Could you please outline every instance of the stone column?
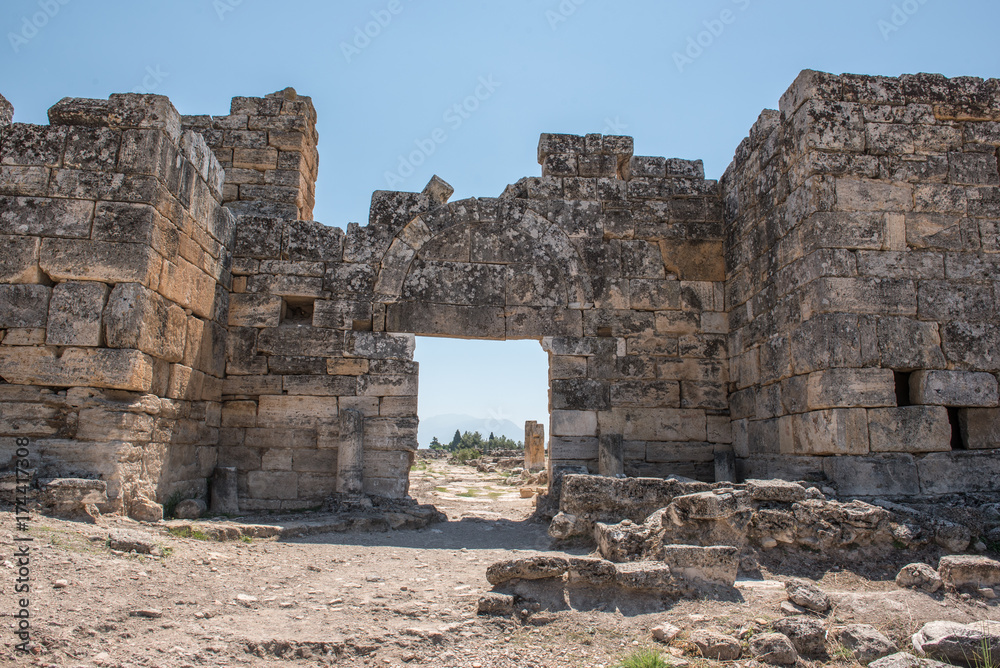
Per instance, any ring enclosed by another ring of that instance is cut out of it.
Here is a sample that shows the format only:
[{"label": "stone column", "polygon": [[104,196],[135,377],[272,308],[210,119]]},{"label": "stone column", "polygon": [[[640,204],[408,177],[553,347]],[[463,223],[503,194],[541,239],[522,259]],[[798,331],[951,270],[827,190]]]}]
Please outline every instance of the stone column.
[{"label": "stone column", "polygon": [[535,421],[526,421],[525,426],[524,444],[525,446],[525,459],[524,468],[529,471],[537,471],[545,468],[544,425],[540,424]]},{"label": "stone column", "polygon": [[356,496],[363,494],[363,414],[355,409],[345,409],[340,412],[340,438],[338,452],[338,477],[337,490],[341,495]]},{"label": "stone column", "polygon": [[623,436],[620,434],[601,434],[599,438],[598,471],[600,475],[613,477],[624,474],[624,453]]}]

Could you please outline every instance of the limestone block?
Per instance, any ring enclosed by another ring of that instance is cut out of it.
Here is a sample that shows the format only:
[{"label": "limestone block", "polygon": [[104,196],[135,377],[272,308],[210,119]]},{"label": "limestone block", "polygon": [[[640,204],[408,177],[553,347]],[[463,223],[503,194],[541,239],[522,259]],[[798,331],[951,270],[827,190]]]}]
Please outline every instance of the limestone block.
[{"label": "limestone block", "polygon": [[577,437],[551,436],[549,440],[549,455],[551,459],[572,460],[598,460],[599,448],[599,442],[597,437],[591,436]]},{"label": "limestone block", "polygon": [[814,372],[808,375],[806,410],[814,410],[832,408],[893,406],[896,402],[894,376],[890,369],[844,369],[840,368]]},{"label": "limestone block", "polygon": [[76,438],[82,441],[101,441],[114,440],[135,442],[140,441],[148,441],[152,440],[153,428],[156,420],[153,416],[142,413],[126,412],[107,407],[99,408],[85,408],[80,410]]},{"label": "limestone block", "polygon": [[372,451],[365,454],[363,458],[363,469],[365,477],[378,478],[407,478],[411,462],[411,452]]},{"label": "limestone block", "polygon": [[993,407],[998,405],[998,385],[996,377],[990,373],[953,370],[922,370],[913,373],[910,378],[910,399],[914,404],[965,407]]},{"label": "limestone block", "polygon": [[984,556],[972,555],[948,555],[940,557],[938,571],[944,583],[957,588],[973,583],[977,588],[984,587],[995,587],[1000,585],[1000,562]]},{"label": "limestone block", "polygon": [[550,432],[552,437],[559,436],[597,436],[597,411],[582,411],[552,410],[551,414],[551,427]]},{"label": "limestone block", "polygon": [[991,449],[1000,448],[1000,409],[994,408],[970,408],[959,410],[959,423],[963,443],[970,449]]},{"label": "limestone block", "polygon": [[551,404],[553,409],[568,410],[605,410],[611,408],[610,393],[610,384],[606,381],[582,379],[551,380]]},{"label": "limestone block", "polygon": [[859,277],[855,278],[835,277],[823,277],[812,282],[803,290],[803,312],[808,318],[817,313],[832,313],[845,312],[857,314],[896,315],[915,315],[917,311],[917,297],[914,282],[906,279]]},{"label": "limestone block", "polygon": [[245,293],[234,293],[230,297],[228,322],[230,326],[263,328],[268,327],[276,327],[280,324],[283,307],[283,301],[281,297],[273,295]]},{"label": "limestone block", "polygon": [[414,374],[370,374],[358,377],[357,392],[359,396],[373,397],[402,396],[416,396],[418,387],[418,376]]},{"label": "limestone block", "polygon": [[36,346],[45,344],[46,328],[13,328],[7,329],[1,339],[4,345],[11,346]]},{"label": "limestone block", "polygon": [[299,449],[292,451],[288,451],[291,456],[290,469],[297,472],[314,473],[331,473],[337,470],[338,460],[338,449],[324,449],[320,450],[308,449]]},{"label": "limestone block", "polygon": [[294,499],[298,497],[298,474],[294,472],[270,471],[257,470],[247,473],[247,491],[249,496],[255,499],[276,499],[283,500]]},{"label": "limestone block", "polygon": [[900,278],[923,279],[937,279],[944,278],[944,256],[941,252],[931,251],[916,252],[904,251],[857,251],[856,256],[858,273],[867,276],[892,276]]},{"label": "limestone block", "polygon": [[411,334],[392,334],[384,332],[351,332],[348,337],[344,355],[375,359],[385,359],[412,360],[415,347],[415,336]]},{"label": "limestone block", "polygon": [[354,330],[360,330],[371,328],[373,323],[373,306],[371,302],[364,300],[359,295],[357,299],[319,299],[314,302],[314,310],[312,320],[313,326],[335,329]]},{"label": "limestone block", "polygon": [[536,338],[547,336],[579,336],[583,334],[583,312],[576,309],[523,306],[515,306],[505,308],[506,339]]},{"label": "limestone block", "polygon": [[412,302],[403,302],[389,305],[386,312],[386,328],[391,331],[408,332],[418,335],[433,335],[450,336],[458,338],[470,338],[503,340],[506,334],[503,307],[493,307],[458,306],[443,304],[419,304]]},{"label": "limestone block", "polygon": [[230,376],[223,379],[223,394],[228,396],[243,395],[282,394],[281,376]]},{"label": "limestone block", "polygon": [[1000,174],[998,170],[997,158],[994,154],[973,152],[969,153],[957,152],[949,152],[948,157],[949,167],[948,182],[954,184],[1000,186]]},{"label": "limestone block", "polygon": [[629,304],[632,309],[657,311],[661,310],[680,309],[680,282],[676,280],[642,279],[630,279],[629,284]]},{"label": "limestone block", "polygon": [[806,455],[834,455],[865,454],[869,452],[869,439],[867,410],[860,408],[843,408],[828,410],[819,410],[782,417],[779,421],[779,436],[780,450],[781,454]]},{"label": "limestone block", "polygon": [[61,357],[57,357],[55,350],[48,348],[18,347],[2,347],[0,351],[0,374],[8,383],[66,387],[94,387],[149,392],[153,381],[153,359],[138,350],[92,348],[65,348]]},{"label": "limestone block", "polygon": [[844,99],[841,77],[831,74],[809,70],[803,70],[792,84],[780,98],[779,105],[781,112],[787,116],[791,116],[806,102],[810,100],[831,100],[835,101]]},{"label": "limestone block", "polygon": [[39,253],[40,241],[39,237],[14,236],[0,235],[0,246],[5,250],[0,257],[0,282],[7,283],[42,283],[43,275],[39,269]]},{"label": "limestone block", "polygon": [[0,284],[0,329],[11,328],[45,328],[47,321],[49,303],[52,289],[44,285],[30,284]]},{"label": "limestone block", "polygon": [[[14,166],[0,165],[0,193],[12,196],[43,196],[47,194],[50,168],[35,166]],[[78,193],[82,196],[86,193]]]},{"label": "limestone block", "polygon": [[646,461],[655,463],[668,462],[714,462],[715,457],[713,444],[709,443],[683,442],[648,442],[646,449]]},{"label": "limestone block", "polygon": [[0,148],[0,164],[9,165],[29,165],[54,167],[59,166],[65,145],[67,128],[59,127],[17,123],[6,129],[3,144]]},{"label": "limestone block", "polygon": [[877,326],[878,345],[883,368],[900,369],[929,369],[945,367],[945,360],[941,347],[941,339],[937,323],[920,321],[914,319],[901,317],[885,317],[878,319]]},{"label": "limestone block", "polygon": [[288,395],[261,395],[258,403],[257,426],[273,428],[306,428],[336,422],[338,415],[337,397],[294,396]]},{"label": "limestone block", "polygon": [[[244,444],[247,448],[261,449],[282,448],[317,448],[317,429],[275,429],[271,427],[259,427],[257,428],[246,428]],[[325,428],[321,425],[320,429]]]},{"label": "limestone block", "polygon": [[[705,382],[681,381],[681,385],[680,408],[728,409],[729,405],[725,384],[718,382]],[[776,388],[776,385],[770,386]]]},{"label": "limestone block", "polygon": [[367,374],[369,370],[369,362],[367,359],[349,358],[333,358],[326,360],[327,369],[327,373],[331,375],[346,376],[357,376]]},{"label": "limestone block", "polygon": [[[823,467],[827,476],[835,485],[839,494],[846,496],[898,496],[921,494],[921,488],[918,482],[918,465],[910,454],[882,454],[865,457],[830,457],[824,459]],[[927,457],[933,457],[938,455],[932,454]]]},{"label": "limestone block", "polygon": [[363,492],[368,495],[397,499],[406,497],[409,487],[409,480],[407,476],[387,478],[365,477],[364,482]]},{"label": "limestone block", "polygon": [[[870,180],[837,178],[836,187],[837,209],[841,211],[856,212],[870,211],[875,212],[906,212],[913,209],[913,189],[909,184],[891,183]],[[867,247],[880,247],[881,243]]]},{"label": "limestone block", "polygon": [[942,406],[905,406],[893,408],[873,408],[868,410],[870,446],[872,452],[908,452],[915,453],[924,452],[947,451],[951,450],[951,430],[947,409]]},{"label": "limestone block", "polygon": [[954,451],[928,454],[917,462],[920,484],[920,493],[927,495],[958,493],[985,492],[996,490],[996,482],[1000,477],[1000,458],[995,451]]},{"label": "limestone block", "polygon": [[161,264],[160,256],[149,247],[141,244],[100,242],[96,241],[46,238],[42,241],[40,253],[40,264],[43,271],[52,279],[57,281],[74,280],[87,280],[111,283],[139,283],[147,287],[154,288],[159,280]]},{"label": "limestone block", "polygon": [[697,281],[722,281],[726,278],[724,265],[723,242],[706,240],[672,240],[658,242],[667,272],[675,275],[682,280]]},{"label": "limestone block", "polygon": [[715,416],[717,415],[707,415],[707,441],[718,444],[732,444],[734,441],[732,421],[728,415]]},{"label": "limestone block", "polygon": [[950,281],[921,281],[918,294],[918,304],[920,319],[943,321],[959,319],[969,322],[990,321],[996,317],[996,306],[993,295],[992,286],[981,284],[967,284]]},{"label": "limestone block", "polygon": [[48,345],[71,346],[100,346],[102,342],[101,314],[104,308],[110,288],[104,283],[68,281],[57,285],[53,288],[48,313],[48,321],[45,340]]},{"label": "limestone block", "polygon": [[982,369],[993,369],[1000,368],[1000,329],[991,322],[973,323],[958,321],[941,323],[942,346],[946,357],[949,361]]},{"label": "limestone block", "polygon": [[253,401],[227,401],[223,403],[221,413],[221,425],[224,427],[256,427],[257,406],[257,402]]},{"label": "limestone block", "polygon": [[177,258],[176,263],[164,261],[162,273],[158,284],[157,291],[166,298],[192,310],[197,315],[204,318],[212,318],[216,291],[216,281],[200,269],[183,258]]},{"label": "limestone block", "polygon": [[183,358],[187,325],[187,318],[182,308],[168,302],[159,295],[138,283],[120,283],[111,291],[102,315],[105,339],[109,348],[135,348],[168,362],[179,362]]},{"label": "limestone block", "polygon": [[620,411],[624,438],[629,440],[665,441],[670,442],[705,441],[707,432],[705,411],[696,409],[677,409],[669,408],[663,409],[629,408],[615,410]]},{"label": "limestone block", "polygon": [[[610,394],[611,406],[660,407],[669,407],[676,408],[680,407],[680,383],[676,381],[625,380],[612,382]],[[567,359],[554,356],[552,360]]]},{"label": "limestone block", "polygon": [[[401,397],[383,397],[378,400],[378,408],[377,415],[385,417],[412,417],[417,415],[417,408],[418,404],[416,396],[403,396]],[[341,409],[345,408],[351,397],[342,397],[340,403]],[[362,411],[365,415],[369,415],[370,413]],[[363,397],[356,399],[367,399]]]},{"label": "limestone block", "polygon": [[343,349],[343,333],[334,330],[317,328],[306,326],[279,326],[281,327],[261,329],[257,341],[257,351],[269,355],[303,356],[322,357],[338,357]]},{"label": "limestone block", "polygon": [[160,95],[126,93],[109,95],[107,115],[109,126],[115,128],[155,128],[163,130],[174,142],[180,141],[181,133],[180,115],[166,96]]}]

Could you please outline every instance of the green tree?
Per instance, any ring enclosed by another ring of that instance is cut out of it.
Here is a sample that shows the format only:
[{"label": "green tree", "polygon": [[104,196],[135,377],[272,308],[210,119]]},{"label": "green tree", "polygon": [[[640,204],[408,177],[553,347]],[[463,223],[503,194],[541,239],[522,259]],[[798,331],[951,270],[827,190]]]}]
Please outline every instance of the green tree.
[{"label": "green tree", "polygon": [[440,442],[436,436],[434,436],[431,441],[430,445],[430,449],[435,450],[441,450],[445,448]]},{"label": "green tree", "polygon": [[453,451],[461,447],[462,441],[462,435],[460,430],[456,429],[455,435],[449,445],[449,450]]}]

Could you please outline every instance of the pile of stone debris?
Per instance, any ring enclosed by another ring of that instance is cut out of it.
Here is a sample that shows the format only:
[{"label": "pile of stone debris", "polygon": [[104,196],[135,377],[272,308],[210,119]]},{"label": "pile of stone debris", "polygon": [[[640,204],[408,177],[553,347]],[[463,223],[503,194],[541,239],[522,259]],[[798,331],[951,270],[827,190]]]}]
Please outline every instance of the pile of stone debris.
[{"label": "pile of stone debris", "polygon": [[834,491],[781,480],[749,480],[743,484],[698,482],[684,479],[618,478],[584,475],[567,475],[562,479],[559,511],[552,520],[548,533],[555,539],[593,538],[602,557],[616,562],[663,559],[664,550],[674,545],[730,546],[747,558],[778,549],[804,556],[817,555],[828,561],[852,563],[899,551],[934,547],[951,554],[973,550],[984,553],[988,544],[1000,543],[1000,503],[965,503],[962,517],[947,513],[947,506],[904,504],[881,499],[839,501],[832,498]]},{"label": "pile of stone debris", "polygon": [[[1000,668],[1000,621],[981,621],[971,625],[939,620],[925,624],[912,638],[913,653],[901,652],[891,640],[869,624],[835,625],[831,597],[811,581],[794,577],[785,582],[786,600],[780,605],[784,618],[744,628],[736,637],[713,628],[696,628],[686,632],[668,622],[652,628],[653,638],[668,645],[674,667],[686,665],[685,654],[721,661],[735,661],[748,653],[752,659],[774,665],[795,665],[800,659],[829,660],[832,647],[843,647],[856,662],[878,668],[934,668],[945,665],[937,660],[979,668]],[[564,607],[567,600],[578,606],[600,599],[616,607],[644,596],[663,597],[721,596],[736,584],[737,552],[734,547],[673,545],[666,549],[661,560],[615,563],[601,558],[543,555],[500,561],[488,567],[486,576],[495,589],[479,599],[478,610],[481,615],[513,616],[527,622],[546,609]],[[960,555],[942,557],[937,570],[923,563],[908,564],[896,577],[897,585],[933,593],[943,588],[952,593],[973,590],[992,597],[1000,593],[1000,562],[982,556]]]}]

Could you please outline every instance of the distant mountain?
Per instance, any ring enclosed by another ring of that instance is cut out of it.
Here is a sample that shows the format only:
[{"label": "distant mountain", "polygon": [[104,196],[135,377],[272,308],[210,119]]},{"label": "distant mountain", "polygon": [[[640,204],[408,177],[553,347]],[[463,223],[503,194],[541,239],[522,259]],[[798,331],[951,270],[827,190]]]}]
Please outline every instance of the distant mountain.
[{"label": "distant mountain", "polygon": [[421,419],[419,423],[418,440],[420,448],[428,448],[432,438],[436,436],[442,443],[449,443],[452,439],[457,428],[462,434],[466,431],[473,432],[478,431],[487,439],[491,431],[496,437],[505,436],[516,441],[524,441],[524,428],[507,419],[479,418],[462,414],[446,414]]}]

